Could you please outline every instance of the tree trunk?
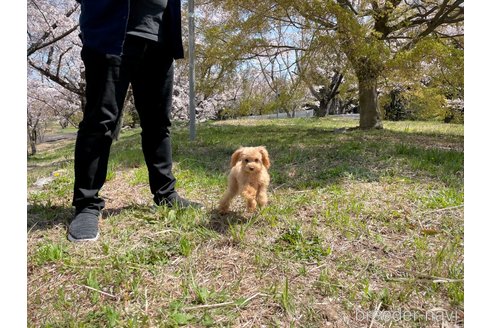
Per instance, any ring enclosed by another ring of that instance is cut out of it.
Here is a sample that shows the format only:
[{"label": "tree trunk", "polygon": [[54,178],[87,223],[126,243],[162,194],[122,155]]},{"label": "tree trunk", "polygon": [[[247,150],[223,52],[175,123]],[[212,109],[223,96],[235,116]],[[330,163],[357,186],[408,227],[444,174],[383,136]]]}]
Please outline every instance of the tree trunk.
[{"label": "tree trunk", "polygon": [[36,143],[37,145],[37,134],[35,130],[35,128],[31,129],[28,126],[28,131],[27,131],[29,143],[31,149],[31,153],[28,155],[32,156],[36,154],[37,152]]},{"label": "tree trunk", "polygon": [[37,152],[36,143],[31,141],[30,144],[31,148],[31,152],[30,155],[32,156],[36,155]]},{"label": "tree trunk", "polygon": [[377,77],[373,77],[365,79],[359,79],[358,83],[359,85],[359,97],[360,119],[359,127],[362,129],[382,129],[383,127],[379,110],[378,106],[377,83]]},{"label": "tree trunk", "polygon": [[329,88],[323,86],[319,91],[315,91],[313,87],[309,85],[309,88],[312,94],[320,101],[320,105],[314,111],[314,117],[324,117],[328,114],[334,114],[333,109],[333,102],[332,102],[339,92],[338,90],[343,79],[343,74],[335,71],[330,84]]},{"label": "tree trunk", "polygon": [[314,116],[317,117],[324,117],[327,115],[328,107],[328,101],[324,98],[323,97],[320,101],[320,106],[315,108],[314,111]]},{"label": "tree trunk", "polygon": [[328,107],[328,115],[336,115],[341,114],[340,106],[338,97],[336,96],[330,100]]}]

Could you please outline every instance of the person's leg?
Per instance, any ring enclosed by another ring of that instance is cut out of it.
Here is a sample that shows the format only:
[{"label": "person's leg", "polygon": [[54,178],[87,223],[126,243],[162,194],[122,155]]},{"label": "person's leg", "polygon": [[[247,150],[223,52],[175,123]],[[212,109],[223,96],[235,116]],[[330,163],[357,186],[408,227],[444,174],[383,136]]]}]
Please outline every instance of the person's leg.
[{"label": "person's leg", "polygon": [[121,56],[107,55],[99,53],[87,47],[83,47],[81,55],[85,66],[86,94],[86,104],[82,121],[79,126],[75,148],[74,170],[75,174],[74,192],[72,205],[76,207],[76,214],[69,227],[69,239],[74,241],[83,240],[91,240],[97,238],[97,219],[100,211],[104,206],[104,200],[98,194],[104,182],[106,177],[109,154],[117,121],[119,117],[128,85],[128,82],[120,81]]},{"label": "person's leg", "polygon": [[159,203],[173,194],[176,180],[172,173],[172,157],[170,135],[169,129],[171,125],[170,114],[172,103],[173,73],[173,57],[157,51],[156,43],[136,37],[129,37],[127,41],[136,43],[140,42],[145,43],[145,50],[139,59],[131,78],[135,105],[140,117],[142,149],[148,170],[150,187],[155,202]]},{"label": "person's leg", "polygon": [[[149,174],[149,182],[151,191],[154,196],[155,203],[159,205],[164,204],[171,206],[175,203],[180,206],[200,206],[199,204],[189,202],[178,196],[175,190],[176,180],[172,173],[172,154],[170,133],[173,86],[173,64],[174,60],[162,44],[140,39],[133,42],[146,42],[146,48],[132,74],[131,80],[136,108],[139,114],[142,131],[141,135],[142,143],[142,148]],[[127,41],[131,40],[130,36]]]}]

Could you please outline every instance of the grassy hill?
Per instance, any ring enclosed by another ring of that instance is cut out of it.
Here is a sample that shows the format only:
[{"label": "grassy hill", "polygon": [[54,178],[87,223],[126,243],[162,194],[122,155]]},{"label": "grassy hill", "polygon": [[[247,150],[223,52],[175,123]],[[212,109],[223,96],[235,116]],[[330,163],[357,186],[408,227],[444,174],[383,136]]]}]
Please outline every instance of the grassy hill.
[{"label": "grassy hill", "polygon": [[[196,142],[189,142],[186,127],[173,127],[174,170],[179,193],[206,205],[206,211],[153,209],[138,130],[124,131],[113,147],[106,184],[101,192],[107,203],[100,227],[102,237],[95,243],[75,246],[66,240],[66,222],[72,217],[71,201],[73,182],[73,140],[53,143],[28,160],[28,321],[30,326],[65,327],[158,327],[164,326],[225,327],[293,326],[298,327],[389,327],[388,314],[394,327],[441,327],[442,319],[462,327],[464,294],[463,235],[463,125],[421,122],[385,122],[385,131],[345,130],[357,124],[354,120],[328,119],[244,120],[199,124]],[[236,199],[231,215],[220,216],[215,209],[225,187],[230,154],[241,145],[266,145],[272,158],[270,204],[258,213],[246,215],[241,199]],[[40,179],[48,177],[52,181],[39,187]]]}]

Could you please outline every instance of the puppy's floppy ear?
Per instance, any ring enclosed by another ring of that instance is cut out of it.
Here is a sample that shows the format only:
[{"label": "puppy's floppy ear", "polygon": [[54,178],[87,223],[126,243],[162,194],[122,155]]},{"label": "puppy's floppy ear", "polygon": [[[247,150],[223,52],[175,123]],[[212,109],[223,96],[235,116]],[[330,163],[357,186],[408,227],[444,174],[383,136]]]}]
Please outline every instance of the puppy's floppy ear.
[{"label": "puppy's floppy ear", "polygon": [[241,154],[243,151],[243,147],[241,147],[235,151],[231,157],[230,165],[232,169],[235,165],[239,160],[239,158]]},{"label": "puppy's floppy ear", "polygon": [[261,146],[257,148],[262,155],[262,161],[264,166],[268,169],[269,169],[271,164],[270,163],[269,155],[267,150],[266,150],[265,146]]}]

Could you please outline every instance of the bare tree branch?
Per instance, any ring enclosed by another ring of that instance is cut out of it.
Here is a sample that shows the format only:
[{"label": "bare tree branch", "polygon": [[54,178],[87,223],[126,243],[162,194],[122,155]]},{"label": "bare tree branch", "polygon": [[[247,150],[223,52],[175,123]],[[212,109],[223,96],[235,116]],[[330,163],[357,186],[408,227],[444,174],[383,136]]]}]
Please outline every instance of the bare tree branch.
[{"label": "bare tree branch", "polygon": [[42,37],[39,41],[33,44],[29,47],[27,51],[27,55],[28,57],[33,54],[33,53],[50,45],[55,43],[64,38],[79,28],[79,23],[71,28],[60,35],[44,43],[41,43],[40,41],[47,38],[47,34],[46,37]]},{"label": "bare tree branch", "polygon": [[[54,31],[58,26],[57,22],[50,24],[42,9],[38,5],[34,0],[31,0],[31,3],[38,9],[49,28],[49,31],[46,31],[39,39],[39,40],[30,45],[27,51],[27,55],[28,57],[35,52],[60,40],[70,34],[78,28],[79,24],[78,24],[71,28],[67,31],[49,41],[46,41],[50,35],[54,35]],[[79,7],[79,4],[76,4],[70,9],[65,13],[65,17],[69,17],[77,11]]]},{"label": "bare tree branch", "polygon": [[65,81],[58,76],[52,73],[49,69],[43,68],[38,65],[31,60],[29,58],[28,61],[29,65],[52,81],[58,84],[68,90],[72,92],[81,96],[85,93],[80,89],[72,85],[66,81]]}]

